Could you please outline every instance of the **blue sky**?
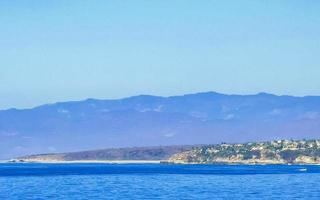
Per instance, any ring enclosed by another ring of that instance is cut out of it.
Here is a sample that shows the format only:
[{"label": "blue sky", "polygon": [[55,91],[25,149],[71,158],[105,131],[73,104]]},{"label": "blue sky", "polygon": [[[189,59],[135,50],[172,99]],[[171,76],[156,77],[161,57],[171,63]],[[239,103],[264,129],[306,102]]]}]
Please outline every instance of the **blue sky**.
[{"label": "blue sky", "polygon": [[0,4],[0,93],[0,109],[13,107],[22,108],[31,107],[45,103],[92,98],[117,98],[140,94],[173,95],[205,91],[215,91],[223,93],[249,94],[261,92],[302,96],[307,95],[320,95],[320,1],[305,0],[269,1],[263,0],[251,1],[204,1],[167,0],[159,1],[104,1],[89,0],[65,1],[37,1],[29,0],[22,1],[2,0]]}]

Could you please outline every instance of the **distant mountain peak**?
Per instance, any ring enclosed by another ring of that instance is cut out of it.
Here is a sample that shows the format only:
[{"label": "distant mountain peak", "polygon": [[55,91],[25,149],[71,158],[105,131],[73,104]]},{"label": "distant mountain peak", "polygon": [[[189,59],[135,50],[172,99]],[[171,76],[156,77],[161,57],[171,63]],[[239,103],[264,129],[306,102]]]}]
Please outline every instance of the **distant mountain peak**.
[{"label": "distant mountain peak", "polygon": [[272,96],[276,96],[276,95],[269,93],[263,92],[261,92],[256,95],[261,96],[267,96],[271,97]]}]

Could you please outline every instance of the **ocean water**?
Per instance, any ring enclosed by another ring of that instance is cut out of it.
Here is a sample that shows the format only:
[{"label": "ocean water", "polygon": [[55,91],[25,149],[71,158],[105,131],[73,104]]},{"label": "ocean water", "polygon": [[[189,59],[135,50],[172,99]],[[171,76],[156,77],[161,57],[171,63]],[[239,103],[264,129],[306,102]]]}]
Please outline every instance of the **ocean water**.
[{"label": "ocean water", "polygon": [[67,199],[92,199],[96,200],[103,199],[225,199],[320,199],[320,166],[270,165],[263,166],[225,165],[176,165],[154,164],[41,164],[23,164],[13,163],[11,164],[0,164],[0,199],[8,200],[23,199],[56,199],[60,200]]}]

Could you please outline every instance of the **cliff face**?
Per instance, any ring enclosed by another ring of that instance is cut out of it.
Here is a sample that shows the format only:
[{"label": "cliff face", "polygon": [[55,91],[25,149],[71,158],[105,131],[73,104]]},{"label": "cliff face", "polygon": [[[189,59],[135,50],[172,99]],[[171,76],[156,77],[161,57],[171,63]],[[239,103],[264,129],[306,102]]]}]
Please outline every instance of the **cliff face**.
[{"label": "cliff face", "polygon": [[218,163],[261,164],[320,164],[320,140],[307,140],[309,141],[301,140],[297,141],[287,140],[281,140],[277,141],[252,143],[238,144],[226,144],[206,146],[193,148],[192,150],[187,151],[173,155],[169,160],[169,162],[176,163],[201,163],[205,164],[212,163]]}]

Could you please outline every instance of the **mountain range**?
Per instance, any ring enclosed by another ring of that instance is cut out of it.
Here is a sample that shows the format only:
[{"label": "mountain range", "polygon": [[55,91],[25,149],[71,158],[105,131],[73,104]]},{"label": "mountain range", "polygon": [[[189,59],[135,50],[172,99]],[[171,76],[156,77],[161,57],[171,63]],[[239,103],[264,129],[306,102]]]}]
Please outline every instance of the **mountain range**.
[{"label": "mountain range", "polygon": [[0,159],[3,159],[33,154],[80,151],[94,149],[146,146],[174,145],[214,144],[223,142],[234,143],[253,141],[261,141],[279,139],[312,139],[320,137],[320,96],[314,96],[297,97],[291,96],[280,96],[264,93],[252,95],[229,95],[211,92],[165,97],[143,95],[114,100],[105,100],[89,99],[82,101],[63,102],[44,105],[29,109],[10,109],[0,111]]}]

